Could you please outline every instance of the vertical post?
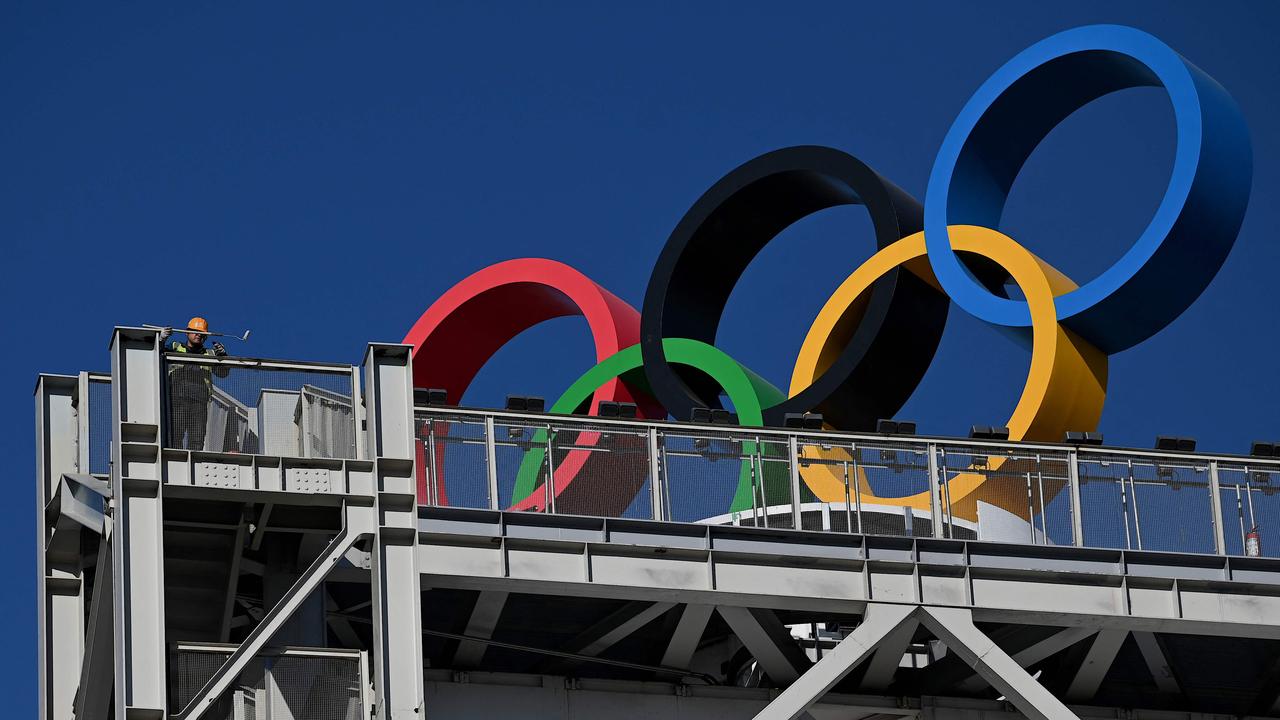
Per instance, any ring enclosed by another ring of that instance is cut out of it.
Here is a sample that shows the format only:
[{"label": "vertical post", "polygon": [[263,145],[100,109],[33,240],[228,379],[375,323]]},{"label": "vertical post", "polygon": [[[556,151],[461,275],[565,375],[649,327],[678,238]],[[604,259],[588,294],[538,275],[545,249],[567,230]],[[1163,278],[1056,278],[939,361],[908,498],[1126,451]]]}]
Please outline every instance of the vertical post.
[{"label": "vertical post", "polygon": [[656,520],[666,520],[663,504],[662,480],[658,432],[656,427],[650,426],[647,432],[649,471],[651,482],[651,496],[652,518]]},{"label": "vertical post", "polygon": [[363,399],[361,394],[360,369],[355,366],[351,366],[352,413],[354,425],[353,434],[355,445],[355,458],[361,460],[366,459],[367,439],[365,434],[366,422],[366,414]]},{"label": "vertical post", "polygon": [[941,488],[941,480],[937,455],[938,451],[935,443],[927,443],[927,448],[929,480],[930,484],[930,503],[933,537],[939,538],[943,537],[943,526]]},{"label": "vertical post", "polygon": [[45,509],[63,473],[74,473],[82,466],[87,473],[87,463],[80,464],[80,455],[87,451],[87,443],[77,441],[88,421],[87,413],[81,413],[78,428],[75,407],[77,394],[82,404],[86,395],[79,392],[77,377],[42,375],[37,382],[35,397],[36,420],[37,542],[38,637],[39,719],[53,720],[72,716],[72,707],[77,689],[83,650],[83,575],[80,566],[54,567],[45,550],[50,531],[45,522]]},{"label": "vertical post", "polygon": [[369,344],[364,361],[364,383],[367,407],[368,455],[375,464],[376,494],[374,499],[377,520],[371,566],[375,695],[376,716],[383,720],[419,720],[423,717],[424,696],[421,603],[421,589],[419,575],[415,451],[413,441],[413,418],[411,345]]},{"label": "vertical post", "polygon": [[548,423],[546,431],[546,450],[547,478],[544,485],[545,503],[545,512],[549,514],[555,514],[555,505],[556,501],[555,490],[554,460],[553,455],[553,434],[552,426]]},{"label": "vertical post", "polygon": [[111,341],[113,442],[110,480],[113,491],[113,549],[112,556],[115,666],[115,719],[165,718],[167,705],[162,488],[161,465],[163,368],[158,334],[156,330],[116,327]]},{"label": "vertical post", "polygon": [[790,488],[792,524],[793,529],[801,529],[800,479],[797,436],[791,434],[788,438],[788,462],[790,474]]},{"label": "vertical post", "polygon": [[498,487],[496,447],[495,428],[493,415],[485,415],[485,440],[486,466],[489,500],[489,509],[494,510],[500,509]]},{"label": "vertical post", "polygon": [[1072,449],[1067,452],[1067,467],[1072,515],[1072,522],[1073,544],[1077,547],[1084,547],[1083,522],[1083,509],[1081,503],[1081,491],[1077,450]]},{"label": "vertical post", "polygon": [[1214,532],[1215,554],[1220,555],[1225,555],[1225,529],[1223,519],[1220,490],[1218,461],[1214,459],[1209,461],[1209,484],[1212,519]]}]

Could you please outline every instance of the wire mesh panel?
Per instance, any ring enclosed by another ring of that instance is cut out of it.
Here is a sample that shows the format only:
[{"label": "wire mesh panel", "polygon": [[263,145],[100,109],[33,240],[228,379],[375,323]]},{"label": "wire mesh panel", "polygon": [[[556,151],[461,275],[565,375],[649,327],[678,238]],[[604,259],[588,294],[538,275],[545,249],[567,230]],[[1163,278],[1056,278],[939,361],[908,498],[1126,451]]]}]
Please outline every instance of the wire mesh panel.
[{"label": "wire mesh panel", "polygon": [[444,506],[473,508],[490,508],[484,419],[471,416],[415,412],[415,451],[419,472],[419,502]]},{"label": "wire mesh panel", "polygon": [[924,443],[914,443],[886,440],[878,440],[854,444],[851,455],[856,464],[855,479],[862,500],[859,504],[861,532],[872,534],[925,537],[933,535],[931,511],[931,481],[929,469],[928,446]]},{"label": "wire mesh panel", "polygon": [[263,366],[214,361],[210,358],[167,355],[165,364],[166,446],[182,449],[317,458],[355,458],[358,439],[350,367],[329,368]]},{"label": "wire mesh panel", "polygon": [[[265,653],[252,659],[230,688],[212,704],[202,717],[212,720],[367,720],[361,657],[357,651],[291,650]],[[177,646],[171,653],[169,673],[170,711],[176,713],[189,704],[230,655],[232,646]]]},{"label": "wire mesh panel", "polygon": [[88,416],[89,428],[88,439],[89,473],[97,475],[105,475],[110,473],[110,454],[112,435],[111,380],[91,378],[89,382],[88,399]]},{"label": "wire mesh panel", "polygon": [[1091,546],[1204,553],[1214,553],[1214,524],[1207,463],[1151,456],[1111,456],[1081,453],[1080,460],[1081,499],[1085,544]]},{"label": "wire mesh panel", "polygon": [[865,495],[859,491],[860,462],[852,442],[827,438],[798,438],[797,447],[798,468],[801,479],[802,525],[803,529],[824,529],[839,532],[862,532],[862,501]]},{"label": "wire mesh panel", "polygon": [[550,486],[546,484],[549,459],[554,466],[555,454],[548,456],[549,426],[530,421],[501,419],[496,419],[494,426],[495,451],[498,489],[498,504],[499,508],[530,512],[548,512],[551,506]]},{"label": "wire mesh panel", "polygon": [[648,433],[644,430],[630,430],[621,426],[574,424],[552,426],[550,437],[554,463],[550,465],[554,470],[554,505],[556,513],[649,519],[653,518]]},{"label": "wire mesh panel", "polygon": [[1072,512],[1066,453],[1026,452],[1004,447],[989,446],[947,445],[939,448],[939,470],[943,479],[941,490],[944,519],[944,533],[947,537],[1039,544],[1071,545],[1072,541]]},{"label": "wire mesh panel", "polygon": [[660,437],[660,448],[663,486],[667,508],[666,517],[679,522],[732,522],[747,525],[765,525],[767,521],[763,507],[767,500],[761,493],[762,487],[755,440],[727,433],[663,433]]},{"label": "wire mesh panel", "polygon": [[285,655],[265,659],[265,676],[267,688],[265,713],[261,714],[262,720],[357,720],[363,717],[361,678],[359,662],[349,657],[321,657]]},{"label": "wire mesh panel", "polygon": [[1257,555],[1280,558],[1280,466],[1237,463],[1220,463],[1218,470],[1223,527],[1226,553],[1230,555]]}]

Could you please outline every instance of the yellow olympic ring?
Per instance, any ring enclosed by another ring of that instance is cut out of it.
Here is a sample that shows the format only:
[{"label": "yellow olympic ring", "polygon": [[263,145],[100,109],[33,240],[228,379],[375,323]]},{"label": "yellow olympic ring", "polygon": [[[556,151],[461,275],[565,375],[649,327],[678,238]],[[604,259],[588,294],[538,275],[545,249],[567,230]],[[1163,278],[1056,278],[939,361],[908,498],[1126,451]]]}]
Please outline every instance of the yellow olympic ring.
[{"label": "yellow olympic ring", "polygon": [[[952,248],[958,252],[981,256],[997,263],[1009,273],[1025,295],[1032,317],[1032,353],[1028,376],[1020,398],[1007,424],[1011,440],[1059,441],[1067,430],[1096,427],[1103,407],[1108,366],[1107,356],[1057,322],[1054,298],[1075,289],[1076,284],[1009,237],[994,230],[976,226],[958,225],[949,227]],[[794,367],[789,393],[795,396],[830,366],[855,329],[875,281],[893,267],[902,266],[942,292],[927,260],[924,233],[915,233],[883,249],[854,271],[828,300],[809,329]],[[1027,518],[1026,497],[1016,498],[984,483],[988,475],[1000,469],[1006,459],[992,457],[987,471],[960,474],[949,481],[951,512],[956,516],[976,520],[976,502],[981,499]],[[814,463],[802,469],[802,478],[811,491],[823,502],[844,502],[846,481],[829,465]],[[805,446],[802,458],[840,462],[850,458],[848,451]],[[930,494],[926,492],[891,500],[894,505],[930,510]],[[873,494],[863,469],[859,469],[856,482],[861,502],[876,503],[885,500]]]}]

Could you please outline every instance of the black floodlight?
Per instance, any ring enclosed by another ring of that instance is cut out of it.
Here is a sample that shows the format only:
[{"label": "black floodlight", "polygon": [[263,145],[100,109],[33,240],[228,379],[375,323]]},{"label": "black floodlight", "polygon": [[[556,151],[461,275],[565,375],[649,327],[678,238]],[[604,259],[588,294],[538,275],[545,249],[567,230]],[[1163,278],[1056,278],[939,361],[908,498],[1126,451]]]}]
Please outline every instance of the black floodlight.
[{"label": "black floodlight", "polygon": [[1156,436],[1155,449],[1162,450],[1174,451],[1178,450],[1178,438],[1173,436]]},{"label": "black floodlight", "polygon": [[704,407],[693,407],[690,418],[691,422],[709,424],[711,421],[711,409]]},{"label": "black floodlight", "polygon": [[517,411],[522,412],[526,410],[528,398],[526,396],[508,395],[506,399],[505,409],[509,411]]},{"label": "black floodlight", "polygon": [[418,388],[413,389],[414,405],[438,406],[447,405],[447,394],[446,390],[438,388],[430,388],[428,389]]},{"label": "black floodlight", "polygon": [[824,416],[820,413],[804,413],[802,417],[802,425],[804,429],[815,430],[819,430],[823,429],[824,423]]},{"label": "black floodlight", "polygon": [[1103,434],[1094,432],[1070,431],[1066,431],[1063,441],[1069,444],[1099,446],[1103,445]]},{"label": "black floodlight", "polygon": [[898,421],[897,426],[897,434],[902,435],[915,435],[917,431],[917,423],[914,421]]},{"label": "black floodlight", "polygon": [[805,414],[797,412],[784,413],[784,427],[792,429],[800,429],[804,427],[804,420]]},{"label": "black floodlight", "polygon": [[973,425],[970,429],[969,434],[969,438],[974,439],[989,439],[991,436],[992,428],[988,426]]},{"label": "black floodlight", "polygon": [[615,418],[619,416],[620,412],[619,403],[614,401],[601,401],[598,405],[598,417]]},{"label": "black floodlight", "polygon": [[509,440],[522,440],[524,437],[524,428],[520,426],[509,426],[507,431]]},{"label": "black floodlight", "polygon": [[991,429],[991,439],[1001,441],[1008,441],[1010,436],[1010,431],[1008,427],[1004,426],[993,426]]},{"label": "black floodlight", "polygon": [[620,402],[622,401],[616,403],[618,410],[618,417],[626,419],[636,419],[638,412],[638,408],[636,403],[630,402]]},{"label": "black floodlight", "polygon": [[1180,452],[1195,452],[1197,445],[1196,439],[1188,437],[1179,437],[1177,440],[1177,450]]},{"label": "black floodlight", "polygon": [[1254,441],[1251,446],[1249,455],[1257,457],[1276,457],[1279,450],[1280,446],[1275,443],[1262,441]]},{"label": "black floodlight", "polygon": [[545,398],[537,396],[530,396],[525,398],[526,402],[526,411],[530,412],[539,413],[545,412]]},{"label": "black floodlight", "polygon": [[899,425],[896,421],[886,419],[878,419],[876,425],[876,432],[883,434],[897,434]]},{"label": "black floodlight", "polygon": [[733,423],[732,413],[725,409],[716,408],[710,411],[710,422],[713,424],[729,425]]}]

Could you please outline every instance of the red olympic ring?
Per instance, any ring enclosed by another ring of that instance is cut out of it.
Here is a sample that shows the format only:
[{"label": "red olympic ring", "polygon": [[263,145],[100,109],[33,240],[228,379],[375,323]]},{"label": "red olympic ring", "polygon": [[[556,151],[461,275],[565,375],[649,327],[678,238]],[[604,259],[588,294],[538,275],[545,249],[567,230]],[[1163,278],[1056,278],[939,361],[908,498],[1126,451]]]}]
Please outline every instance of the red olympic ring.
[{"label": "red olympic ring", "polygon": [[[633,307],[570,266],[550,259],[524,258],[502,262],[477,271],[449,289],[426,310],[406,335],[402,343],[413,345],[412,358],[414,387],[445,389],[450,402],[458,403],[478,372],[499,349],[522,332],[549,319],[578,315],[588,322],[598,363],[639,341],[640,315]],[[640,417],[663,418],[667,412],[643,393],[616,378],[602,385],[593,395],[589,410],[594,415],[600,401],[637,402]],[[563,492],[582,468],[564,468],[557,478],[557,492]],[[427,501],[425,473],[419,472],[418,500]],[[436,488],[438,504],[448,504],[443,484]],[[419,446],[419,471],[426,464]],[[443,449],[438,447],[437,458],[444,458]]]}]

